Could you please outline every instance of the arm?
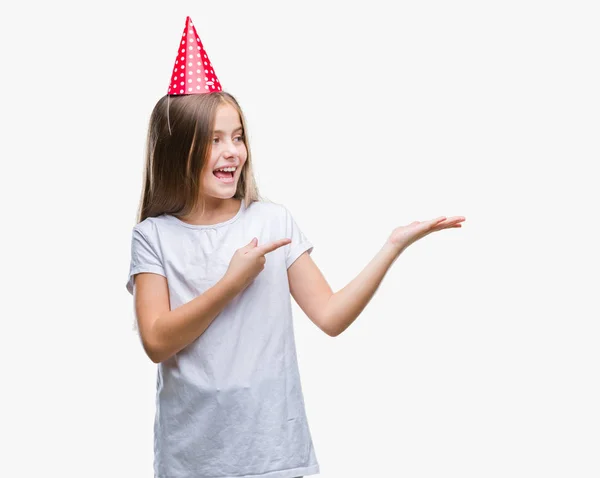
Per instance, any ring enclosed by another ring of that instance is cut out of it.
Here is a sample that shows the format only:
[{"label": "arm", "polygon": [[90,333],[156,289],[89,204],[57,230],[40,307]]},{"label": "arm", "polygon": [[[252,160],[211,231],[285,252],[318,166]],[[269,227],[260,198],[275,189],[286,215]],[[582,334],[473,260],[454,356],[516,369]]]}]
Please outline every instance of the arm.
[{"label": "arm", "polygon": [[334,294],[321,272],[308,253],[303,254],[288,268],[288,278],[292,295],[300,307],[315,324],[328,335],[334,337],[340,334],[349,327],[360,314],[371,300],[387,272],[402,251],[388,242],[381,249],[360,273],[342,289]]},{"label": "arm", "polygon": [[288,268],[288,278],[292,295],[300,307],[317,326],[330,336],[336,336],[343,332],[360,314],[372,298],[390,267],[404,250],[414,242],[436,231],[453,228],[460,228],[465,219],[462,215],[449,218],[443,216],[433,220],[421,222],[415,221],[407,226],[396,227],[381,249],[363,270],[349,284],[334,294],[316,265],[306,252]]},{"label": "arm", "polygon": [[215,318],[236,295],[243,289],[243,285],[225,277],[203,293],[189,302],[170,311],[167,281],[165,277],[157,274],[149,273],[141,273],[135,276],[134,303],[143,347],[150,359],[156,364],[169,358],[181,350],[203,334]]},{"label": "arm", "polygon": [[214,285],[195,298],[174,310],[170,310],[167,278],[161,275],[152,273],[140,273],[135,276],[134,303],[143,347],[151,360],[156,363],[162,362],[177,353],[203,334],[212,322],[231,300],[243,291],[263,269],[266,261],[265,255],[291,242],[286,238],[274,241],[265,245],[257,246],[257,239],[253,238],[250,243],[236,251],[223,278]]}]

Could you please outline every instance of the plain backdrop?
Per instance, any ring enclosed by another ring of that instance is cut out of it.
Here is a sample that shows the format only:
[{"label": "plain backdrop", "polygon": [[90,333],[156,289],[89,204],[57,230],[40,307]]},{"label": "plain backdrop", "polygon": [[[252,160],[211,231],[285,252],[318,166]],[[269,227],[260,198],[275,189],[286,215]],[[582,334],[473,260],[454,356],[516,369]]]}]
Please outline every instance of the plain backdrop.
[{"label": "plain backdrop", "polygon": [[409,2],[258,1],[106,2],[28,1],[3,5],[0,20],[2,59],[2,258],[0,435],[2,440],[0,475],[8,477],[151,477],[156,366],[144,354],[133,327],[133,302],[125,287],[129,267],[131,234],[140,197],[147,123],[155,102],[166,93],[186,15],[192,18],[223,87],[236,96],[244,110],[262,196],[286,206],[315,246],[313,257],[335,291],[343,287],[367,264],[396,226],[444,215],[465,215],[464,228],[437,232],[410,246],[392,267],[371,303],[354,324],[338,338],[327,337],[294,305],[297,347],[309,422],[323,478],[554,477],[600,477],[600,334],[598,226],[600,140],[600,29],[596,1],[431,1]]}]

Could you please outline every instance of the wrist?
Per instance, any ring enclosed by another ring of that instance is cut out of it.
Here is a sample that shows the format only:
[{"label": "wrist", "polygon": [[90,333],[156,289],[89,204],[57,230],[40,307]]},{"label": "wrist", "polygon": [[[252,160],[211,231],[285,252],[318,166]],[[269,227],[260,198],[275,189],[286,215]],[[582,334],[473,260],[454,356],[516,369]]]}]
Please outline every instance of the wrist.
[{"label": "wrist", "polygon": [[404,245],[395,243],[388,239],[384,244],[380,252],[386,256],[386,257],[390,258],[392,262],[407,248]]},{"label": "wrist", "polygon": [[234,297],[240,293],[245,287],[243,286],[242,282],[231,276],[230,274],[226,273],[218,282],[219,286],[223,289],[224,294],[229,296]]},{"label": "wrist", "polygon": [[395,242],[390,239],[388,239],[385,243],[383,247],[383,249],[391,254],[395,254],[398,255],[402,253],[406,248],[406,247],[408,247],[403,244]]}]

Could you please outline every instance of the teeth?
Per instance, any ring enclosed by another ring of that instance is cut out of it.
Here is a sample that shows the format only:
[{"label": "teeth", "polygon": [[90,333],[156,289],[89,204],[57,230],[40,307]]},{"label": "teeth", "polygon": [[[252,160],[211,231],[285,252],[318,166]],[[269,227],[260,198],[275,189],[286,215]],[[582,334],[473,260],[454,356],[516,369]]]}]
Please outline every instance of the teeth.
[{"label": "teeth", "polygon": [[231,172],[235,172],[236,171],[236,167],[229,167],[225,168],[221,168],[216,170],[217,171]]}]

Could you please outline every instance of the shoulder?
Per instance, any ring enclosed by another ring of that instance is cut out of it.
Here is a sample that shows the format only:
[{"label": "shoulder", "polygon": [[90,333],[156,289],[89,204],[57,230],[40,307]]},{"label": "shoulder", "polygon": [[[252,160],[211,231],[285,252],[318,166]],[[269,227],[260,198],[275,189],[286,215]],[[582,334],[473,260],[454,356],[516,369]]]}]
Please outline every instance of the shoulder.
[{"label": "shoulder", "polygon": [[137,237],[141,236],[149,242],[153,242],[158,236],[157,232],[161,223],[164,223],[166,219],[164,215],[156,217],[149,217],[138,223],[132,228],[132,236]]},{"label": "shoulder", "polygon": [[247,207],[247,211],[249,214],[256,215],[265,219],[285,219],[289,213],[286,207],[282,204],[270,200],[262,199],[253,202]]}]

